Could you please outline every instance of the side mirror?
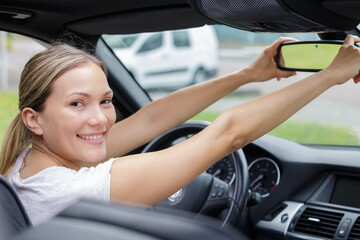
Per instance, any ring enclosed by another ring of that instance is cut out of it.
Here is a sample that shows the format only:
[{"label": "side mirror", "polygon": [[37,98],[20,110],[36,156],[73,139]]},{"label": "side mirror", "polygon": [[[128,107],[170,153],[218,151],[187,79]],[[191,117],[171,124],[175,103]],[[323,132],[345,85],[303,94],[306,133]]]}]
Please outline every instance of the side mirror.
[{"label": "side mirror", "polygon": [[339,50],[343,43],[343,41],[333,40],[327,41],[304,41],[284,42],[278,47],[276,61],[277,67],[282,70],[291,71],[295,71],[316,72],[321,70],[329,66],[337,54]]}]

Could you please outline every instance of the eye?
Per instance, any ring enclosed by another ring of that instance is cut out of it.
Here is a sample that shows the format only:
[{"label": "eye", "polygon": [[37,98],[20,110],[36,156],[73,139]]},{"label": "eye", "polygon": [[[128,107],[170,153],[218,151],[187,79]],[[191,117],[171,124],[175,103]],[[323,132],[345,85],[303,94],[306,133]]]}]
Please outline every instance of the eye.
[{"label": "eye", "polygon": [[69,105],[76,107],[81,107],[85,105],[80,101],[75,101],[73,102]]},{"label": "eye", "polygon": [[101,100],[101,104],[111,104],[112,103],[112,99],[108,98],[106,100],[105,98],[102,102]]}]

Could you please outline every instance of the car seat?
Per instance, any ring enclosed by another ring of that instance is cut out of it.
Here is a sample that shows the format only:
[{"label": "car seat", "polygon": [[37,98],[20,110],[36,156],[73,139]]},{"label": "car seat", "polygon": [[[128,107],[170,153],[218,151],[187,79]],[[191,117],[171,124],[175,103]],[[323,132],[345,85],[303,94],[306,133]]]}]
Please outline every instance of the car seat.
[{"label": "car seat", "polygon": [[43,240],[80,239],[95,240],[100,239],[107,240],[114,239],[153,240],[157,239],[176,240],[186,239],[231,240],[239,239],[244,240],[248,239],[245,235],[230,226],[222,229],[220,222],[204,217],[191,218],[184,213],[173,210],[168,210],[171,212],[155,212],[117,204],[110,204],[88,201],[83,200],[69,207],[49,221],[39,226],[33,228],[30,220],[20,200],[13,189],[4,177],[0,175],[0,239],[25,240]]},{"label": "car seat", "polygon": [[9,184],[5,178],[0,174],[0,239],[8,239],[8,236],[10,236],[20,232],[32,226],[31,222],[20,200],[14,190]]},{"label": "car seat", "polygon": [[81,201],[71,206],[47,222],[29,230],[25,231],[11,239],[14,240],[61,240],[65,239],[108,240],[129,240],[156,240],[154,239],[169,240],[198,239],[215,240],[248,240],[249,238],[237,230],[230,226],[222,228],[220,223],[216,220],[203,216],[191,217],[186,213],[171,209],[165,212],[154,212],[153,210],[141,209],[131,206],[116,204],[103,203],[85,200]]}]

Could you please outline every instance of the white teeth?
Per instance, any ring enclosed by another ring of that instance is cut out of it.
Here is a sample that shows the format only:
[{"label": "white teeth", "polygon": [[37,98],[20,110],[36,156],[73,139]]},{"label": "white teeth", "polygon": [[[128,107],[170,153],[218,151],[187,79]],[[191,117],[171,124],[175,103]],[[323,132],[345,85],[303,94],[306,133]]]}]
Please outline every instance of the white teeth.
[{"label": "white teeth", "polygon": [[78,135],[81,139],[88,140],[97,140],[102,138],[103,136],[103,134],[98,134],[100,135],[85,136]]}]

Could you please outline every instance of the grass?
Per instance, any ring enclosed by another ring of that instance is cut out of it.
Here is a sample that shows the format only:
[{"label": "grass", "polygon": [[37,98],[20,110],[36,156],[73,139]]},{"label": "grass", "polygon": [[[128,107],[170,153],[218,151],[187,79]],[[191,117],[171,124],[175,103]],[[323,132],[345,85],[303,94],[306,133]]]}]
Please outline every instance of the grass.
[{"label": "grass", "polygon": [[[340,125],[328,125],[316,123],[308,121],[289,120],[270,132],[269,131],[269,135],[271,135],[287,139],[293,141],[306,144],[310,144],[349,145],[347,146],[359,145],[359,144],[356,132],[348,126]],[[194,120],[198,120],[213,121],[218,115],[218,113],[208,112],[203,112],[191,119]]]},{"label": "grass", "polygon": [[289,121],[284,123],[269,133],[271,135],[280,137],[300,143],[313,144],[336,145],[345,145],[350,146],[355,145],[359,145],[357,135],[354,130],[347,126],[341,125],[327,125],[311,122],[293,121]]},{"label": "grass", "polygon": [[0,91],[0,146],[1,146],[4,135],[7,129],[11,122],[18,112],[18,97],[17,93],[9,91],[3,92],[5,91]]}]

